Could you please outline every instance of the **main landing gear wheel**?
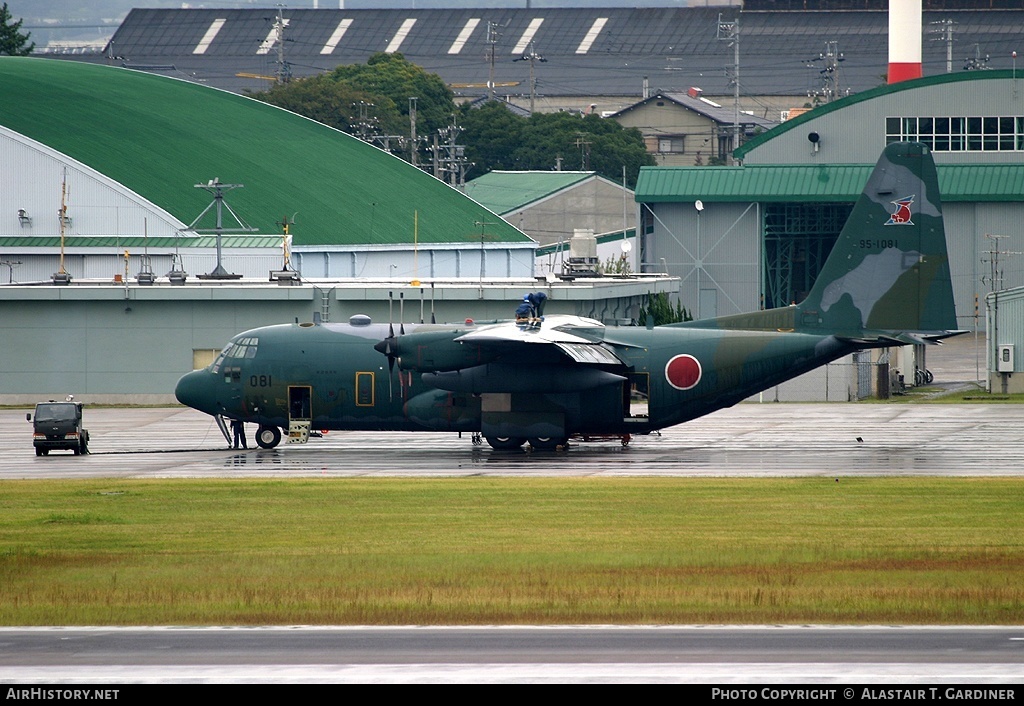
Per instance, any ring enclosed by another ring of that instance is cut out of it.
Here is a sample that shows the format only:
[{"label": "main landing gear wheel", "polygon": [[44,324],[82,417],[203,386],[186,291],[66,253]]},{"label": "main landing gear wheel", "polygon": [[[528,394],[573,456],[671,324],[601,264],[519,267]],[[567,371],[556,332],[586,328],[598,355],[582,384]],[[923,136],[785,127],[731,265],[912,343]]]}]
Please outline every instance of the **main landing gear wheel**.
[{"label": "main landing gear wheel", "polygon": [[256,442],[259,447],[266,449],[271,449],[275,447],[280,443],[282,436],[280,429],[276,427],[268,426],[260,426],[256,434]]},{"label": "main landing gear wheel", "polygon": [[530,446],[535,450],[555,450],[560,447],[564,447],[568,441],[567,437],[538,437],[529,439]]},{"label": "main landing gear wheel", "polygon": [[512,450],[520,448],[525,443],[526,439],[519,437],[486,437],[487,442],[493,449],[500,450]]}]

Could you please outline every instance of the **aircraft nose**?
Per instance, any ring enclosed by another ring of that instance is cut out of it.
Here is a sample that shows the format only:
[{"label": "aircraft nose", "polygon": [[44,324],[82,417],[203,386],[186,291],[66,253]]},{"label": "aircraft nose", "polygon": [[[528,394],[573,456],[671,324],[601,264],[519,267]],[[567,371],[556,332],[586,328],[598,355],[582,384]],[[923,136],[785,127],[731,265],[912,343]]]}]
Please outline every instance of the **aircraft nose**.
[{"label": "aircraft nose", "polygon": [[175,396],[180,403],[195,409],[209,413],[207,407],[213,402],[209,381],[211,374],[203,369],[185,374],[178,382],[175,389]]}]

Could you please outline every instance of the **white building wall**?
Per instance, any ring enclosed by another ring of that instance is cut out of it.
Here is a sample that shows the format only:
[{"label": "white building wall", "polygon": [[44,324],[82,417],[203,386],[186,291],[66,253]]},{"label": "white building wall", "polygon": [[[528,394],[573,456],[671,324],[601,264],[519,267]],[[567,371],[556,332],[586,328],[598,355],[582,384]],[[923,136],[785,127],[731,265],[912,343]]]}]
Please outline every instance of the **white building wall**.
[{"label": "white building wall", "polygon": [[[1024,116],[1024,70],[1019,79],[994,79],[957,81],[900,90],[864,100],[851,100],[840,109],[825,113],[776,136],[751,150],[744,158],[744,164],[874,164],[885,146],[885,117],[974,116]],[[934,154],[936,163],[1018,163],[1022,157],[1020,152],[938,152]],[[808,138],[811,132],[817,133],[819,137],[817,152]]]},{"label": "white building wall", "polygon": [[[62,182],[64,186],[64,201],[71,223],[64,228],[66,236],[111,236],[140,237],[147,233],[151,236],[172,236],[186,226],[169,213],[95,170],[24,136],[0,126],[0,185],[0,236],[60,236],[60,223],[58,217],[62,201]],[[32,223],[20,223],[18,216],[19,209],[27,211]]]},{"label": "white building wall", "polygon": [[485,244],[483,248],[473,244],[424,244],[414,250],[410,245],[386,246],[336,246],[336,249],[326,250],[322,247],[299,246],[292,249],[292,261],[305,277],[396,278],[411,280],[438,277],[532,277],[534,272],[534,254],[536,243],[518,244]]}]

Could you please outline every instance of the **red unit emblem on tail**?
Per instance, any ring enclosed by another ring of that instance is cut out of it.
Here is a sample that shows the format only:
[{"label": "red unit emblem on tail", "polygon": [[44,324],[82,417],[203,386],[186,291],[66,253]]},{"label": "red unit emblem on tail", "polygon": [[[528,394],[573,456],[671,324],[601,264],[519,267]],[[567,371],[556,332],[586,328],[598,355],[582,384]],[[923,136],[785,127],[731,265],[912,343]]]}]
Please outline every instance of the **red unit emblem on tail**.
[{"label": "red unit emblem on tail", "polygon": [[896,207],[890,218],[884,225],[913,225],[911,218],[912,214],[911,209],[911,205],[914,200],[914,195],[890,202]]}]

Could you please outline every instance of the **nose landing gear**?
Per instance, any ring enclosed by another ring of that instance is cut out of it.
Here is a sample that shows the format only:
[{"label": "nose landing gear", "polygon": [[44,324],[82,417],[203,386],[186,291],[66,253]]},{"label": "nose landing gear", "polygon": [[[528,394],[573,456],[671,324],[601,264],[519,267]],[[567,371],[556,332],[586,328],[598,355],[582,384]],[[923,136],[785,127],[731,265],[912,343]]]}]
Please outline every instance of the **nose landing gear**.
[{"label": "nose landing gear", "polygon": [[280,443],[282,436],[280,429],[272,426],[260,426],[256,434],[256,442],[261,448],[268,449],[274,448]]}]

